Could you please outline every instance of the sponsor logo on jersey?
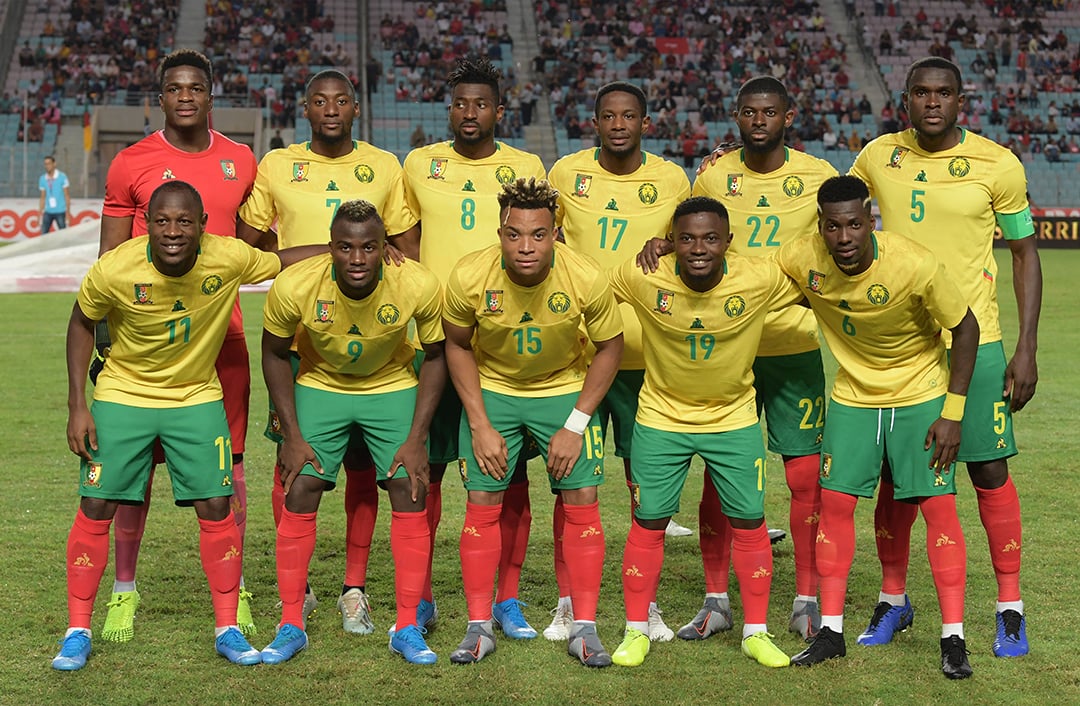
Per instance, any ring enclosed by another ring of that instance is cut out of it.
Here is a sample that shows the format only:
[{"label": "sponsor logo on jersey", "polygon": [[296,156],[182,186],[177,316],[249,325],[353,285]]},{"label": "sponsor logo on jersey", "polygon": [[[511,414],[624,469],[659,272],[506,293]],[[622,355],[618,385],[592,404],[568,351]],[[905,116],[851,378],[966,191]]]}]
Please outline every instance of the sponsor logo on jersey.
[{"label": "sponsor logo on jersey", "polygon": [[533,318],[530,313],[526,311],[523,314],[519,322],[520,323],[525,323],[533,321]]},{"label": "sponsor logo on jersey", "polygon": [[444,175],[448,160],[444,158],[442,159],[432,159],[429,168],[429,179],[433,179],[440,180],[444,179]]},{"label": "sponsor logo on jersey", "polygon": [[792,198],[797,197],[803,194],[805,187],[803,180],[798,175],[789,175],[783,180],[782,187],[785,195]]},{"label": "sponsor logo on jersey", "polygon": [[142,284],[136,283],[134,286],[134,299],[133,303],[138,304],[153,304],[152,293],[152,284]]},{"label": "sponsor logo on jersey", "polygon": [[181,299],[176,299],[173,306],[171,311],[176,312],[185,311],[185,308]]},{"label": "sponsor logo on jersey", "polygon": [[322,323],[330,323],[333,321],[333,317],[335,304],[335,300],[317,300],[315,315],[316,321]]},{"label": "sponsor logo on jersey", "polygon": [[224,180],[236,180],[238,179],[236,171],[235,162],[232,160],[221,160],[220,164]]},{"label": "sponsor logo on jersey", "polygon": [[900,147],[895,147],[886,166],[890,168],[901,169],[901,164],[909,150],[908,148]]},{"label": "sponsor logo on jersey", "polygon": [[762,194],[757,202],[756,207],[761,208],[766,208],[770,207],[770,205],[766,196],[766,195]]},{"label": "sponsor logo on jersey", "polygon": [[844,310],[852,311],[851,307],[845,299],[841,299],[837,307]]},{"label": "sponsor logo on jersey", "polygon": [[650,205],[655,203],[658,198],[658,189],[654,184],[646,182],[640,185],[637,193],[639,199],[643,204]]},{"label": "sponsor logo on jersey", "polygon": [[206,276],[201,285],[201,291],[207,295],[211,295],[217,292],[223,285],[223,278],[215,274]]},{"label": "sponsor logo on jersey", "polygon": [[584,198],[588,198],[588,192],[591,186],[593,176],[579,173],[575,176],[574,196]]},{"label": "sponsor logo on jersey", "polygon": [[98,462],[87,462],[86,478],[83,485],[88,487],[101,488],[102,468],[102,464]]},{"label": "sponsor logo on jersey", "polygon": [[820,292],[823,286],[826,276],[825,274],[813,270],[809,270],[808,281],[808,288],[812,291],[817,293]]},{"label": "sponsor logo on jersey", "polygon": [[171,169],[166,168],[163,172],[161,178],[164,182],[164,180],[171,180],[176,178],[174,174]]},{"label": "sponsor logo on jersey", "polygon": [[618,211],[619,209],[617,204],[616,199],[612,198],[605,207],[605,211],[606,210]]},{"label": "sponsor logo on jersey", "polygon": [[228,487],[232,485],[231,478],[227,475],[226,475],[222,477],[221,487]]},{"label": "sponsor logo on jersey", "polygon": [[746,310],[746,302],[744,298],[738,295],[732,295],[724,302],[724,313],[730,318],[735,318],[741,315]]},{"label": "sponsor logo on jersey", "polygon": [[467,192],[476,192],[476,190],[471,179],[469,179],[463,186],[461,190]]},{"label": "sponsor logo on jersey", "polygon": [[352,324],[349,329],[347,333],[349,335],[353,335],[362,336],[362,333],[356,324]]},{"label": "sponsor logo on jersey", "polygon": [[742,195],[743,173],[729,173],[727,176],[727,193],[731,196],[738,196]]},{"label": "sponsor logo on jersey", "polygon": [[657,289],[656,306],[654,310],[662,314],[671,314],[671,310],[675,293],[670,291]]},{"label": "sponsor logo on jersey", "polygon": [[550,295],[547,301],[547,306],[553,313],[560,314],[567,312],[570,308],[571,302],[570,296],[561,291],[557,291]]},{"label": "sponsor logo on jersey", "polygon": [[486,290],[485,295],[485,309],[490,313],[500,313],[502,310],[503,298],[504,290]]},{"label": "sponsor logo on jersey", "polygon": [[971,170],[971,163],[966,157],[955,157],[950,160],[948,167],[949,174],[955,178],[962,178],[968,175]]},{"label": "sponsor logo on jersey", "polygon": [[701,319],[696,316],[689,329],[704,329],[705,327]]},{"label": "sponsor logo on jersey", "polygon": [[829,479],[831,470],[831,465],[832,459],[831,454],[825,453],[821,453],[821,468],[820,475],[821,479]]},{"label": "sponsor logo on jersey", "polygon": [[339,191],[339,188],[334,180],[330,180],[327,185],[325,191]]},{"label": "sponsor logo on jersey", "polygon": [[310,162],[293,162],[292,167],[292,176],[291,183],[300,182],[306,182],[308,179],[310,168]]},{"label": "sponsor logo on jersey", "polygon": [[375,172],[369,165],[361,164],[354,168],[353,173],[358,182],[367,184],[373,182],[375,178]]},{"label": "sponsor logo on jersey", "polygon": [[879,283],[874,283],[869,286],[867,290],[867,299],[873,304],[879,306],[886,304],[889,300],[890,294],[887,288],[883,285]]},{"label": "sponsor logo on jersey", "polygon": [[495,175],[496,179],[500,184],[504,185],[514,181],[516,178],[516,173],[514,169],[507,165],[501,165],[495,169]]},{"label": "sponsor logo on jersey", "polygon": [[376,313],[376,317],[379,322],[384,325],[391,325],[397,322],[401,316],[399,310],[395,305],[388,303],[380,306]]},{"label": "sponsor logo on jersey", "polygon": [[920,171],[913,180],[917,182],[927,183],[928,181],[924,170],[920,170]]}]

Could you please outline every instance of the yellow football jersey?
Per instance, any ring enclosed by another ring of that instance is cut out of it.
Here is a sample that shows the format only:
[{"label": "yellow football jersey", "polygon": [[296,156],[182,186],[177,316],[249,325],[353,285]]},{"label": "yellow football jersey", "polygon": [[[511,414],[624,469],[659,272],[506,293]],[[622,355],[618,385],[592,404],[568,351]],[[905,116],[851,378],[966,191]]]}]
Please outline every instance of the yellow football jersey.
[{"label": "yellow football jersey", "polygon": [[239,211],[240,219],[258,230],[268,230],[276,219],[280,248],[328,243],[330,224],[339,206],[348,200],[363,199],[372,203],[380,214],[389,235],[396,235],[412,227],[417,220],[406,204],[401,166],[394,155],[362,141],[354,141],[354,150],[348,155],[337,158],[321,156],[311,151],[309,141],[268,152],[260,162],[252,192]]},{"label": "yellow football jersey", "polygon": [[969,307],[940,262],[927,248],[897,233],[875,232],[872,236],[875,259],[867,271],[851,277],[839,270],[820,235],[805,236],[781,247],[777,260],[786,274],[799,284],[811,305],[839,367],[831,395],[833,400],[855,407],[897,407],[917,404],[943,395],[948,389],[948,365],[940,330],[957,326]]},{"label": "yellow football jersey", "polygon": [[454,150],[452,140],[413,149],[404,161],[405,189],[408,206],[422,222],[420,260],[445,284],[453,267],[462,256],[498,243],[499,209],[497,197],[503,185],[517,178],[528,177],[544,178],[546,173],[540,157],[499,142],[493,155],[477,160],[464,158]]},{"label": "yellow football jersey", "polygon": [[[600,148],[591,148],[568,155],[555,162],[550,174],[550,181],[559,192],[556,225],[561,227],[566,245],[590,256],[606,269],[611,269],[636,256],[646,242],[653,237],[666,237],[670,229],[672,215],[676,206],[690,196],[690,184],[682,167],[648,152],[642,152],[642,165],[630,175],[616,175],[605,170],[599,163]],[[629,305],[623,305],[624,351],[621,369],[641,370],[644,366],[640,327]]]},{"label": "yellow football jersey", "polygon": [[[817,191],[825,180],[837,175],[836,169],[826,161],[785,147],[785,164],[780,168],[768,174],[756,173],[745,166],[742,149],[727,153],[695,180],[693,194],[712,197],[723,203],[728,210],[732,239],[730,251],[749,256],[762,257],[774,256],[778,247],[800,235],[817,232]],[[812,313],[802,305],[768,315],[758,356],[791,355],[819,348],[817,324]]]},{"label": "yellow football jersey", "polygon": [[519,397],[542,397],[573,393],[581,390],[588,365],[586,342],[580,333],[583,320],[590,341],[607,341],[622,333],[622,320],[609,284],[598,263],[556,242],[552,268],[544,282],[533,287],[523,287],[513,283],[503,270],[501,247],[497,245],[463,257],[451,273],[445,293],[444,316],[449,323],[462,327],[475,327],[474,348],[482,389]]},{"label": "yellow football jersey", "polygon": [[92,320],[107,320],[112,343],[111,352],[93,390],[95,400],[155,408],[188,406],[222,399],[222,390],[214,367],[226,333],[240,285],[259,282],[275,277],[282,270],[278,255],[255,250],[239,239],[204,234],[200,241],[200,251],[193,269],[181,277],[164,276],[153,266],[149,238],[131,239],[103,255],[92,265],[79,290],[77,301],[84,314]]},{"label": "yellow football jersey", "polygon": [[297,384],[334,392],[365,394],[392,392],[417,386],[417,378],[413,368],[414,350],[407,340],[410,321],[415,319],[420,341],[431,343],[444,340],[441,319],[441,288],[436,277],[419,263],[407,261],[400,266],[384,266],[377,286],[369,296],[361,300],[354,300],[344,295],[336,284],[332,255],[313,258],[285,270],[275,281],[268,294],[264,309],[264,328],[274,335],[287,339],[295,333],[300,362]]},{"label": "yellow football jersey", "polygon": [[730,253],[725,259],[723,280],[714,288],[704,293],[689,289],[680,278],[675,257],[662,257],[658,271],[645,275],[631,259],[609,273],[617,299],[632,304],[644,332],[645,374],[635,421],[650,427],[670,432],[709,433],[743,428],[757,422],[752,368],[768,313],[800,301],[803,295],[771,259],[749,258]]},{"label": "yellow football jersey", "polygon": [[[996,226],[1000,224],[1006,238],[1017,240],[1035,233],[1026,194],[1026,178],[1022,164],[1008,149],[964,129],[959,145],[941,152],[927,153],[920,149],[913,130],[884,135],[870,142],[856,158],[850,173],[866,181],[881,211],[883,229],[902,233],[933,251],[964,296],[980,324],[981,344],[1001,340],[996,287],[997,266],[991,250]],[[947,343],[952,334],[945,332]]]}]

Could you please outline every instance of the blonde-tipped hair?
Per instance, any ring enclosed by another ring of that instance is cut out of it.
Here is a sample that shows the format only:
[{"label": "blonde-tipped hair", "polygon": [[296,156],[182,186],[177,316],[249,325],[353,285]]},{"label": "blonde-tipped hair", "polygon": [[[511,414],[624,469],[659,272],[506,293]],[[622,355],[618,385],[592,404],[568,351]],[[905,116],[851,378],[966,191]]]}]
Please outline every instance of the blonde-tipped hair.
[{"label": "blonde-tipped hair", "polygon": [[526,178],[519,178],[502,186],[502,190],[498,196],[501,211],[509,208],[530,209],[546,209],[554,213],[556,209],[558,193],[546,179],[537,179],[533,177]]}]

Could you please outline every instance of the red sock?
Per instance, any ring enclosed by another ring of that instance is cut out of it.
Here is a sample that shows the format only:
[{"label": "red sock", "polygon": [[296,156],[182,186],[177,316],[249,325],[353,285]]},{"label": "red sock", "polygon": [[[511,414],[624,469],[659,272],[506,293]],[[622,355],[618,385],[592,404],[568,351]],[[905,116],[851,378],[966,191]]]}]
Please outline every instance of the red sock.
[{"label": "red sock", "polygon": [[199,519],[200,535],[200,557],[210,588],[216,627],[237,625],[237,608],[239,593],[239,585],[242,572],[242,555],[240,533],[231,511],[227,517],[219,521]]},{"label": "red sock", "polygon": [[428,520],[430,536],[430,548],[428,564],[422,594],[422,598],[430,602],[433,601],[432,578],[433,561],[435,550],[436,532],[441,520],[442,505],[441,482],[430,482],[427,492],[426,501],[426,512]]},{"label": "red sock", "polygon": [[304,628],[303,602],[306,590],[309,563],[314,551],[317,530],[316,517],[317,513],[294,513],[283,507],[280,522],[277,529],[276,555],[279,594],[282,602],[282,613],[281,624],[291,624],[299,628]]},{"label": "red sock", "polygon": [[966,581],[966,544],[956,511],[955,494],[923,498],[919,504],[927,526],[926,549],[939,600],[943,623],[963,623],[964,597]]},{"label": "red sock", "polygon": [[565,505],[561,494],[557,494],[555,499],[552,524],[554,551],[554,568],[559,597],[570,596],[570,584],[563,552],[563,540],[565,525]]},{"label": "red sock", "polygon": [[656,588],[664,558],[665,531],[646,529],[635,522],[631,524],[625,547],[622,566],[622,580],[627,622],[648,622],[649,604],[655,597]]},{"label": "red sock", "polygon": [[602,575],[605,549],[605,539],[597,501],[587,505],[576,505],[566,504],[564,508],[566,518],[563,532],[564,557],[567,568],[575,620],[594,621]]},{"label": "red sock", "polygon": [[66,554],[69,627],[90,629],[92,612],[99,585],[107,565],[109,552],[109,530],[112,520],[91,520],[79,509],[76,514],[68,539]]},{"label": "red sock", "polygon": [[149,508],[154,472],[151,468],[143,503],[138,505],[119,504],[113,519],[115,551],[115,575],[117,581],[130,582],[135,581],[137,562]]},{"label": "red sock", "polygon": [[727,517],[723,514],[718,495],[710,478],[706,475],[703,486],[702,497],[699,507],[699,543],[704,571],[706,593],[723,593],[728,591],[731,554],[731,528]]},{"label": "red sock", "polygon": [[464,526],[462,530],[459,549],[462,569],[462,582],[468,609],[468,620],[473,621],[491,620],[492,592],[501,552],[501,533],[498,525],[502,505],[481,505],[467,502]]},{"label": "red sock", "polygon": [[766,526],[763,522],[757,529],[732,529],[732,564],[739,583],[745,622],[751,624],[766,624],[773,570],[773,561],[771,547]]},{"label": "red sock", "polygon": [[232,482],[233,494],[230,505],[234,518],[240,534],[241,549],[243,549],[243,544],[246,533],[247,507],[247,492],[245,470],[242,460],[232,465]]},{"label": "red sock", "polygon": [[395,589],[397,604],[397,615],[395,624],[398,630],[416,623],[416,612],[421,596],[424,577],[429,564],[430,534],[426,512],[394,512],[392,513],[391,530],[391,546],[395,569]]},{"label": "red sock", "polygon": [[499,565],[496,600],[501,601],[518,596],[520,576],[527,549],[532,519],[529,497],[529,482],[511,483],[504,494],[500,523],[500,529],[502,540],[502,548]]},{"label": "red sock", "polygon": [[998,585],[998,602],[1019,601],[1021,597],[1019,584],[1022,547],[1022,530],[1020,506],[1017,491],[1010,476],[1002,487],[989,490],[976,487],[980,517],[988,537],[991,559]]},{"label": "red sock", "polygon": [[275,527],[279,527],[281,522],[285,501],[284,487],[281,478],[281,468],[279,464],[275,463],[273,474],[272,487],[272,508]]},{"label": "red sock", "polygon": [[792,458],[785,462],[786,480],[791,493],[789,523],[794,552],[796,594],[814,596],[817,592],[819,580],[815,562],[815,548],[820,509],[820,486],[818,480],[820,469],[820,454],[814,454]]},{"label": "red sock", "polygon": [[817,568],[820,575],[821,614],[832,616],[843,615],[847,584],[855,550],[854,514],[858,497],[826,489],[822,489],[820,494],[821,508],[815,555]]},{"label": "red sock", "polygon": [[344,584],[348,586],[366,586],[366,574],[377,516],[379,500],[376,473],[374,466],[356,468],[345,468],[346,476],[344,499],[346,518],[346,564]]},{"label": "red sock", "polygon": [[880,484],[878,501],[875,510],[875,530],[877,551],[882,570],[882,592],[897,595],[906,594],[906,577],[909,560],[911,528],[918,514],[918,505],[894,500],[894,485],[883,480]]}]

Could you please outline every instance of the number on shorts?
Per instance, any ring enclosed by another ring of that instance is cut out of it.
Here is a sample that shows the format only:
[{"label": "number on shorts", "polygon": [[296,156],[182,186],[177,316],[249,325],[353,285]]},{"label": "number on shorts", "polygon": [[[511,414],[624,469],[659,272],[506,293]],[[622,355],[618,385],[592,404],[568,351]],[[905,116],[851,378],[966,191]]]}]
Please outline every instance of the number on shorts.
[{"label": "number on shorts", "polygon": [[231,467],[232,458],[231,445],[231,437],[218,436],[215,440],[215,445],[218,449],[219,453],[219,470],[224,471]]},{"label": "number on shorts", "polygon": [[[812,400],[808,398],[803,398],[799,400],[798,406],[803,412],[802,420],[800,422],[799,428],[804,430],[823,427],[824,417],[824,398],[819,396]],[[811,416],[816,408],[817,412],[815,421],[811,423]]]},{"label": "number on shorts", "polygon": [[602,430],[599,425],[592,425],[587,427],[584,436],[584,446],[587,460],[599,460],[603,458],[604,450],[604,442]]},{"label": "number on shorts", "polygon": [[997,434],[1005,434],[1007,420],[1006,409],[1006,402],[1002,401],[994,402],[994,432]]},{"label": "number on shorts", "polygon": [[765,459],[760,457],[755,460],[755,468],[757,472],[757,491],[763,491],[764,489],[766,477],[766,472]]}]

